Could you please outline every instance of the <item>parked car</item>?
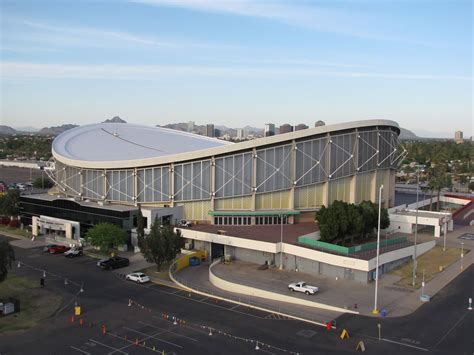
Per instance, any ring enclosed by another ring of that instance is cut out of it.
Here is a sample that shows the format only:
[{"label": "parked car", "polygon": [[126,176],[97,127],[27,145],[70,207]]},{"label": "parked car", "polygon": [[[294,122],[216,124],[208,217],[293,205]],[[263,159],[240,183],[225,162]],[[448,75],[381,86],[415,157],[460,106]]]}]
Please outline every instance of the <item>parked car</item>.
[{"label": "parked car", "polygon": [[83,251],[82,248],[80,248],[74,247],[64,253],[64,256],[67,257],[76,257],[81,256],[83,255]]},{"label": "parked car", "polygon": [[99,264],[99,268],[100,267],[107,270],[119,268],[124,267],[129,265],[129,260],[130,259],[121,257],[115,256],[117,257],[112,257],[103,261],[102,260]]},{"label": "parked car", "polygon": [[126,280],[132,281],[136,282],[140,284],[148,282],[150,282],[150,278],[146,275],[144,273],[138,272],[134,272],[136,273],[133,273],[126,275]]},{"label": "parked car", "polygon": [[302,281],[296,283],[292,283],[288,285],[289,290],[293,292],[293,291],[302,292],[308,295],[313,295],[319,291],[319,288],[315,286],[311,286]]},{"label": "parked car", "polygon": [[57,245],[50,248],[49,249],[49,253],[52,254],[56,254],[63,253],[69,250],[70,248],[66,246],[62,245]]},{"label": "parked car", "polygon": [[48,244],[43,247],[43,252],[47,252],[48,253],[50,252],[50,248],[56,247],[59,245],[53,244]]},{"label": "parked car", "polygon": [[106,261],[110,259],[108,258],[103,258],[105,259],[101,259],[97,261],[97,266],[100,267],[101,263]]},{"label": "parked car", "polygon": [[182,227],[191,227],[192,225],[191,221],[187,221],[189,220],[182,219],[181,221],[180,219],[179,226]]}]

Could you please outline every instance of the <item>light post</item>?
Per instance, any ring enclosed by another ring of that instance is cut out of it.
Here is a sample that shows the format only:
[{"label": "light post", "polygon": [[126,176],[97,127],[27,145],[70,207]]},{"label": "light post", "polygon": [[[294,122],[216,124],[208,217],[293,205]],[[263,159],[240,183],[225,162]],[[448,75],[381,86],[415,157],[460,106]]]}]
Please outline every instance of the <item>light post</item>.
[{"label": "light post", "polygon": [[444,226],[444,235],[443,248],[443,252],[447,251],[446,250],[446,239],[448,223],[447,222],[447,217],[443,217],[442,221]]},{"label": "light post", "polygon": [[419,193],[419,171],[417,168],[417,176],[416,197],[416,207],[415,228],[414,247],[413,268],[413,272],[412,285],[415,286],[417,263],[416,256],[417,258],[417,241],[418,221],[418,213]]},{"label": "light post", "polygon": [[378,290],[379,268],[379,262],[380,240],[380,234],[381,212],[381,205],[383,185],[381,185],[379,189],[379,199],[378,220],[377,240],[376,261],[375,286],[374,308],[372,312],[373,314],[377,314],[379,313],[378,306],[377,301],[378,303]]}]

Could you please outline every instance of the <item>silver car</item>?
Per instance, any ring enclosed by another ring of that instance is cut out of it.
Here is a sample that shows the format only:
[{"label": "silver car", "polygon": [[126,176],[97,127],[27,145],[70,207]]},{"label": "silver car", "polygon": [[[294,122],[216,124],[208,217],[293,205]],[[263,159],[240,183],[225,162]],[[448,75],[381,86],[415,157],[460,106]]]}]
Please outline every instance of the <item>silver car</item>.
[{"label": "silver car", "polygon": [[144,273],[138,272],[134,272],[136,273],[133,273],[126,275],[126,280],[127,280],[139,283],[140,284],[148,282],[150,282],[150,278],[146,275]]}]

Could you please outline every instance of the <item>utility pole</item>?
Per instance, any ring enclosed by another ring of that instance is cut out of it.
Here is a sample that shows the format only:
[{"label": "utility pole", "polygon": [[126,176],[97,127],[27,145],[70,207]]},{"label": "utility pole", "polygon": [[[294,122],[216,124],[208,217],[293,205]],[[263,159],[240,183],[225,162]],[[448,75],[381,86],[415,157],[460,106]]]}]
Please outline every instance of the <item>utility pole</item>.
[{"label": "utility pole", "polygon": [[379,199],[378,220],[377,241],[376,262],[375,288],[374,304],[374,308],[372,312],[373,314],[377,314],[379,313],[378,306],[378,290],[379,268],[379,262],[380,240],[380,235],[381,213],[381,199],[383,187],[383,185],[381,185],[379,189]]},{"label": "utility pole", "polygon": [[419,197],[419,170],[417,167],[417,177],[416,198],[416,208],[415,227],[414,248],[413,268],[412,285],[415,286],[417,263],[416,256],[417,258],[417,242],[418,222],[418,213],[419,207],[418,209]]}]

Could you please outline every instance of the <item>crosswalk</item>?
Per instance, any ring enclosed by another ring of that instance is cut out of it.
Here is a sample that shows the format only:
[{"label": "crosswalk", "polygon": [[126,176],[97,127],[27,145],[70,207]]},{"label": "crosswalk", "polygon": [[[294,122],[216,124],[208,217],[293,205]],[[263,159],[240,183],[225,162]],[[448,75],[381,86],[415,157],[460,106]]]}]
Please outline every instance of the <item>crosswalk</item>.
[{"label": "crosswalk", "polygon": [[292,320],[292,318],[275,313],[271,313],[266,316],[265,319],[280,320]]}]

